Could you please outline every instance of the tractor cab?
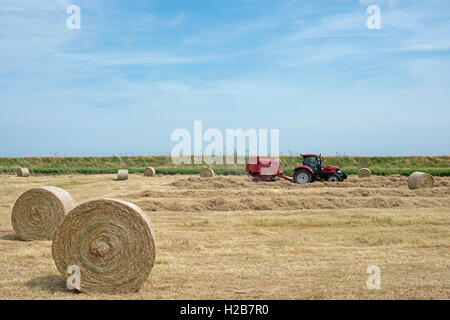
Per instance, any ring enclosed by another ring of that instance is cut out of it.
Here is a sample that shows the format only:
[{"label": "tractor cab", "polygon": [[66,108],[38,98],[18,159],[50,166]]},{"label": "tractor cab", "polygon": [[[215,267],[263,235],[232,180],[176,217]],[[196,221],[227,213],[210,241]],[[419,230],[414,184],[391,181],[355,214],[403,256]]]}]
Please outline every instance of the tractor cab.
[{"label": "tractor cab", "polygon": [[312,169],[315,176],[319,176],[321,175],[321,171],[322,159],[321,155],[308,154],[306,155],[302,155],[303,159],[303,160],[302,164],[311,168]]}]

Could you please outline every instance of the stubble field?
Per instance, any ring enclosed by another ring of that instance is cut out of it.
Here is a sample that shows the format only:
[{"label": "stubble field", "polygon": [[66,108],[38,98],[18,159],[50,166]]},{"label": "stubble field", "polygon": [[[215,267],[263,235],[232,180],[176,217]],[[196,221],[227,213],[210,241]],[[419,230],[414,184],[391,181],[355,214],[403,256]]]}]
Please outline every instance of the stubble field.
[{"label": "stubble field", "polygon": [[[353,175],[343,183],[333,184],[318,182],[302,186],[285,181],[270,183],[254,183],[246,176],[219,176],[202,180],[197,176],[177,175],[148,178],[132,173],[128,181],[114,181],[114,175],[80,175],[34,176],[25,179],[4,174],[0,176],[0,299],[266,299],[450,299],[450,177],[436,177],[435,189],[409,190],[404,175],[374,176],[369,179],[359,179]],[[68,291],[53,262],[50,241],[23,242],[16,237],[10,222],[13,205],[19,195],[30,188],[48,185],[64,188],[72,194],[77,204],[89,200],[107,197],[118,198],[135,203],[143,209],[152,221],[156,235],[157,257],[155,267],[140,293],[116,296],[78,294]],[[371,264],[381,268],[381,290],[366,289],[367,269]]]}]

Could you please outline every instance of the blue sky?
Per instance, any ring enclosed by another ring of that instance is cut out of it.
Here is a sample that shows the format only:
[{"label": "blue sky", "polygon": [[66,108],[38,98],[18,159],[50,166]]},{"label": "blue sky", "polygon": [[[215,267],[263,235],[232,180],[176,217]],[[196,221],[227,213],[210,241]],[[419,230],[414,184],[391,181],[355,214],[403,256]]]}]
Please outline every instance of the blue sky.
[{"label": "blue sky", "polygon": [[[450,154],[450,1],[362,0],[297,1],[291,0],[199,0],[185,1],[47,0],[0,0],[0,156],[167,154],[176,143],[169,140],[172,131],[178,128],[193,130],[193,120],[202,120],[204,128],[280,129],[280,152],[287,154],[310,153],[360,155],[433,155]],[[368,30],[366,8],[373,3],[381,8],[382,30]],[[68,30],[66,7],[72,3],[81,7],[81,30]]]}]

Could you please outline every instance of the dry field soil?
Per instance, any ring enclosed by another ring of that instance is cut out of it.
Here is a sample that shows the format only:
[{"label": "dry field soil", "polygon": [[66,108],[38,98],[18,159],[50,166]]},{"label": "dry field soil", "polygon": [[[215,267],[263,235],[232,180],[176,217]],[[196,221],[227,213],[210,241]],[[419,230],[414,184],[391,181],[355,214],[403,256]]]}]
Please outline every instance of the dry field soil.
[{"label": "dry field soil", "polygon": [[[269,183],[254,183],[246,176],[218,176],[211,178],[181,175],[148,177],[132,173],[127,181],[115,181],[115,175],[77,175],[33,176],[24,179],[3,173],[0,177],[0,299],[269,299],[450,299],[450,177],[436,177],[435,189],[409,190],[404,176],[373,176],[367,180],[352,176],[343,183],[332,184],[319,182],[303,186],[284,181]],[[157,259],[152,273],[139,293],[119,296],[93,295],[72,292],[66,289],[64,281],[57,271],[51,255],[51,241],[22,241],[17,238],[11,225],[11,213],[15,200],[26,190],[40,186],[57,186],[65,189],[72,194],[77,204],[89,200],[107,197],[121,199],[135,203],[144,210],[153,223],[157,244]],[[377,265],[381,271],[381,290],[370,290],[366,288],[367,267]]]}]

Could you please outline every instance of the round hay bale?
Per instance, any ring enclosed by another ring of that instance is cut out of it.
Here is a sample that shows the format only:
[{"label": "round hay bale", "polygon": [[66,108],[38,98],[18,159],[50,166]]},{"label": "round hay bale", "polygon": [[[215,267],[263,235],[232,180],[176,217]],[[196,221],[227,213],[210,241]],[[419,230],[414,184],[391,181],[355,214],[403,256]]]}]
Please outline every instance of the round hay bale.
[{"label": "round hay bale", "polygon": [[150,222],[142,210],[132,203],[114,199],[102,199],[87,202],[80,205],[67,214],[57,231],[52,246],[52,254],[57,268],[66,280],[71,275],[67,273],[68,267],[76,265],[80,271],[80,291],[87,293],[124,293],[137,292],[147,279],[154,265],[156,252],[154,233]]},{"label": "round hay bale", "polygon": [[367,178],[371,176],[371,170],[367,168],[361,168],[358,172],[358,177],[361,178]]},{"label": "round hay bale", "polygon": [[214,172],[211,168],[203,168],[200,173],[200,177],[206,178],[209,177],[214,177],[215,173]]},{"label": "round hay bale", "polygon": [[75,207],[75,203],[71,195],[65,190],[55,187],[39,187],[27,191],[18,198],[14,205],[11,218],[13,229],[20,239],[25,240],[52,240],[57,228],[62,221],[66,213]]},{"label": "round hay bale", "polygon": [[144,176],[151,177],[155,176],[156,174],[156,172],[154,168],[152,167],[148,167],[144,169]]},{"label": "round hay bale", "polygon": [[410,189],[429,188],[433,188],[434,186],[434,180],[433,176],[427,173],[418,172],[414,172],[409,176],[408,181],[408,186]]},{"label": "round hay bale", "polygon": [[17,171],[17,177],[29,177],[30,173],[28,168],[19,168]]},{"label": "round hay bale", "polygon": [[127,180],[128,178],[128,170],[118,170],[117,179],[118,180]]}]

